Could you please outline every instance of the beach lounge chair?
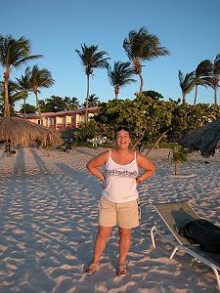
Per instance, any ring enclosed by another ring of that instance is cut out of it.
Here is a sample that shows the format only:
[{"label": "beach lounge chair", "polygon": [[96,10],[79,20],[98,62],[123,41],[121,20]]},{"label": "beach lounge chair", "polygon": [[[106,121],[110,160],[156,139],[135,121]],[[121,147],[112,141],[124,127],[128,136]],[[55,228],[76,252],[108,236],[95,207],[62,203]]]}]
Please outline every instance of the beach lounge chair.
[{"label": "beach lounge chair", "polygon": [[162,230],[155,226],[151,227],[151,241],[154,248],[156,247],[155,242],[155,233],[163,237],[163,240],[170,243],[174,248],[169,258],[172,259],[177,251],[181,250],[188,254],[194,258],[198,261],[206,265],[212,269],[214,273],[216,278],[219,291],[220,291],[220,254],[203,252],[198,245],[194,243],[190,240],[182,236],[178,233],[179,229],[183,227],[187,223],[193,220],[200,218],[198,214],[189,206],[187,202],[183,201],[184,202],[178,202],[164,203],[154,204],[153,206],[156,210],[165,224],[170,232],[169,236],[164,230],[162,234]]}]

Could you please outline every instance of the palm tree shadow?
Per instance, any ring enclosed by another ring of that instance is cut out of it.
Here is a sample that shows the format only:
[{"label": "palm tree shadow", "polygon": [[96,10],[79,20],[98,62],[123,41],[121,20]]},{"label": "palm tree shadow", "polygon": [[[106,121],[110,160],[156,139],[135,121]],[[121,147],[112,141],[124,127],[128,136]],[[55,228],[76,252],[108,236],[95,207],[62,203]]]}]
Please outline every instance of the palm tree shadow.
[{"label": "palm tree shadow", "polygon": [[[96,232],[97,226],[97,201],[101,188],[100,184],[91,176],[87,176],[86,171],[73,168],[66,164],[59,162],[55,163],[56,167],[61,171],[56,174],[52,173],[50,167],[38,154],[38,150],[34,149],[29,150],[32,156],[29,168],[27,168],[27,158],[25,158],[24,150],[21,149],[18,155],[15,170],[15,175],[11,178],[4,196],[2,196],[2,212],[0,216],[0,222],[2,229],[0,237],[1,245],[5,248],[1,255],[1,259],[0,270],[6,272],[0,278],[1,283],[7,283],[7,290],[15,290],[34,292],[45,291],[52,292],[56,286],[56,282],[57,278],[71,275],[70,281],[81,274],[84,263],[89,260],[92,254],[92,246]],[[69,265],[68,274],[62,267]],[[13,269],[4,270],[6,267],[10,267],[13,263]],[[13,279],[10,277],[13,270]],[[33,167],[34,172],[31,172]]]}]

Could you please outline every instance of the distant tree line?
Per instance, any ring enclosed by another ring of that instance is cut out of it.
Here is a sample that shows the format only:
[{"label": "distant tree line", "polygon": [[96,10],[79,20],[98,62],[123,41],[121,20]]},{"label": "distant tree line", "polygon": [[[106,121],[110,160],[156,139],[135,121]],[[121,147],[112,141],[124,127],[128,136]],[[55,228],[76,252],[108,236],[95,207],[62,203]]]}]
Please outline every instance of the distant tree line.
[{"label": "distant tree line", "polygon": [[[91,45],[81,44],[81,50],[76,49],[75,51],[81,59],[85,74],[87,78],[86,85],[87,89],[85,101],[86,115],[88,111],[90,94],[90,79],[96,69],[107,69],[107,73],[111,85],[113,86],[115,99],[119,98],[121,88],[131,83],[136,82],[135,75],[139,78],[140,83],[140,87],[136,94],[142,94],[144,86],[144,79],[142,74],[143,62],[162,56],[171,55],[167,48],[160,45],[160,41],[157,35],[149,33],[146,28],[142,27],[137,31],[131,30],[126,38],[122,42],[122,46],[129,60],[130,61],[115,61],[112,67],[109,63],[110,58],[107,52],[99,49],[97,45]],[[23,99],[25,104],[30,92],[35,94],[37,112],[41,115],[41,105],[44,109],[45,104],[51,104],[50,101],[40,102],[39,95],[42,89],[51,87],[55,82],[50,71],[45,68],[40,68],[36,65],[25,69],[24,75],[14,81],[10,79],[12,70],[19,68],[30,60],[38,59],[43,57],[43,55],[31,55],[31,42],[23,37],[16,39],[9,35],[4,36],[0,34],[0,63],[4,71],[3,74],[0,89],[0,96],[2,101],[3,115],[10,115],[13,110],[14,103],[19,100]],[[212,87],[214,91],[214,104],[218,105],[217,92],[219,86],[220,72],[220,55],[218,54],[213,62],[208,59],[201,61],[197,68],[184,75],[179,69],[179,83],[182,93],[182,103],[186,103],[186,97],[188,93],[195,89],[194,105],[197,102],[198,86]],[[55,110],[51,105],[47,106]],[[49,100],[55,98],[52,96]]]}]

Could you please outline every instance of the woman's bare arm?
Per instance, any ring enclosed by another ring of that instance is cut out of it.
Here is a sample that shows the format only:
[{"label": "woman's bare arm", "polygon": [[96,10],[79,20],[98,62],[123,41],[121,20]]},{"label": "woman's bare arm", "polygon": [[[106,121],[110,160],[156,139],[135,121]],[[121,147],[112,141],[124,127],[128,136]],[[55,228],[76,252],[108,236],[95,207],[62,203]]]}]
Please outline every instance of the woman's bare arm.
[{"label": "woman's bare arm", "polygon": [[142,154],[138,153],[137,154],[137,162],[139,167],[145,170],[137,179],[138,184],[139,183],[151,177],[155,172],[155,167],[153,163],[144,156]]},{"label": "woman's bare arm", "polygon": [[104,176],[100,170],[99,169],[104,166],[107,160],[109,155],[109,151],[106,151],[102,153],[90,160],[86,165],[87,168],[90,173],[102,181],[104,181]]}]

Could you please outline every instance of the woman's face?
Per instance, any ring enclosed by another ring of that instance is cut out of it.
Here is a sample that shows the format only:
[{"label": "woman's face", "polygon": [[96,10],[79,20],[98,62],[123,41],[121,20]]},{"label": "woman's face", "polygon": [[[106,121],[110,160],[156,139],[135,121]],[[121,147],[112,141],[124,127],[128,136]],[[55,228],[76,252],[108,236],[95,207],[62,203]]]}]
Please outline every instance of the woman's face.
[{"label": "woman's face", "polygon": [[128,131],[121,129],[123,130],[118,131],[116,134],[116,146],[121,149],[126,149],[128,148],[131,141],[131,139]]}]

